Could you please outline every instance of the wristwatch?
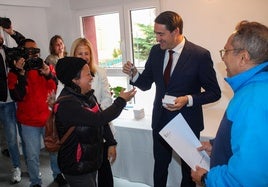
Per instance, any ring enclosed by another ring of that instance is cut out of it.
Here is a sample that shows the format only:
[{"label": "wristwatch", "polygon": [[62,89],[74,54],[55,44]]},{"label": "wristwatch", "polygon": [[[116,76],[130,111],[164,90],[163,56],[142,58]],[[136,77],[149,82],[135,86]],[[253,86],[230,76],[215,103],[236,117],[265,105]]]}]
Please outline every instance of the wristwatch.
[{"label": "wristwatch", "polygon": [[206,185],[205,181],[207,177],[207,173],[206,173],[202,175],[201,179],[201,183],[203,187],[206,187]]}]

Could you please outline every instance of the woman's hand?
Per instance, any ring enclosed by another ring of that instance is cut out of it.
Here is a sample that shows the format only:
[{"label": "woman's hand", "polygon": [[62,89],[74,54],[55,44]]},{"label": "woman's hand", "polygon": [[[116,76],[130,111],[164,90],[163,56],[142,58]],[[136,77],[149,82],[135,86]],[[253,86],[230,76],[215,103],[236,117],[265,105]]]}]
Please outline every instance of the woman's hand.
[{"label": "woman's hand", "polygon": [[125,89],[122,89],[119,95],[119,97],[124,98],[122,99],[126,100],[126,102],[130,101],[134,96],[136,94],[136,90],[137,89],[133,88],[132,89],[126,92],[125,93]]},{"label": "woman's hand", "polygon": [[109,160],[111,164],[116,160],[117,153],[116,150],[116,145],[112,146],[109,146],[108,149],[108,153],[107,157],[108,155],[108,160]]}]

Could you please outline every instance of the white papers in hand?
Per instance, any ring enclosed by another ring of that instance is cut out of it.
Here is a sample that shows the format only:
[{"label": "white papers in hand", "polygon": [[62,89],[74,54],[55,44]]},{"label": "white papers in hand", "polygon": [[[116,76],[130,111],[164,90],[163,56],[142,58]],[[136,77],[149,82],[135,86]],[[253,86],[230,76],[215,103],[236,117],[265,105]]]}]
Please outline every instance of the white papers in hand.
[{"label": "white papers in hand", "polygon": [[205,151],[198,151],[197,148],[201,146],[201,144],[192,131],[183,116],[180,113],[170,121],[159,133],[163,138],[184,161],[194,170],[197,165],[209,171],[210,162],[210,158]]}]

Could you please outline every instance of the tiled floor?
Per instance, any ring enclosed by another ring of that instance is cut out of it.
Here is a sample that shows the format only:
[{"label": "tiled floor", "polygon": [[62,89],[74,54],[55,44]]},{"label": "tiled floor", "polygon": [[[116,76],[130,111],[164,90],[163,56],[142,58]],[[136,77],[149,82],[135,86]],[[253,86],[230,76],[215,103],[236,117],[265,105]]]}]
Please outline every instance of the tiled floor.
[{"label": "tiled floor", "polygon": [[[0,153],[0,187],[28,187],[30,183],[29,182],[29,178],[27,175],[25,166],[22,157],[22,180],[20,183],[13,185],[9,184],[10,174],[11,168],[11,163],[10,158],[8,158],[4,156]],[[55,187],[59,186],[55,183],[53,183],[53,180],[51,171],[49,163],[48,156],[47,152],[43,151],[41,151],[41,155],[40,168],[42,175],[43,187]],[[121,179],[117,178],[114,178],[114,187],[147,187],[149,186],[143,184],[137,183],[132,183],[126,180]]]}]

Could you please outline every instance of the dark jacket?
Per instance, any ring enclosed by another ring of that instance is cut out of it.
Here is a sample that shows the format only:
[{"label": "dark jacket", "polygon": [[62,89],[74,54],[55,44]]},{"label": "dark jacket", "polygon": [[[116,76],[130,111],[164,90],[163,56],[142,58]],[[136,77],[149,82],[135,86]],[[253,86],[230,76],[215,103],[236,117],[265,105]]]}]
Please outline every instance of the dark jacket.
[{"label": "dark jacket", "polygon": [[[68,96],[67,98],[61,99],[56,107],[56,111],[55,120],[59,136],[61,139],[63,136],[72,125],[76,127],[74,131],[62,145],[58,153],[58,163],[61,170],[64,174],[75,175],[79,175],[96,171],[98,170],[102,162],[103,140],[103,127],[108,125],[109,122],[118,117],[126,104],[126,101],[120,97],[116,99],[112,105],[102,112],[93,94],[93,90],[85,96],[74,92],[71,88],[65,86],[59,97]],[[112,142],[111,145],[116,143],[112,136],[109,142]]]},{"label": "dark jacket", "polygon": [[[7,83],[7,76],[8,68],[7,70],[8,64],[6,64],[0,54],[0,101],[1,101],[5,102],[7,99],[8,88]],[[15,31],[15,34],[10,36],[16,41],[17,45],[18,44],[24,39],[26,38],[21,34],[19,32]],[[3,49],[6,56],[6,52],[8,48],[7,46],[3,45]],[[6,68],[6,72],[5,70]]]},{"label": "dark jacket", "polygon": [[[195,134],[198,134],[204,128],[203,119],[202,105],[217,101],[221,95],[221,91],[217,81],[216,75],[211,57],[209,51],[186,40],[185,44],[177,63],[170,78],[169,84],[165,88],[163,73],[163,66],[165,54],[165,50],[161,49],[159,44],[152,47],[144,70],[134,84],[132,81],[131,84],[143,90],[147,90],[151,88],[152,84],[155,83],[156,89],[152,119],[152,129],[158,131],[159,131],[172,119],[179,113],[181,113]],[[187,95],[191,95],[193,98],[193,107],[188,107],[184,106],[181,110],[173,111],[169,111],[162,107],[162,100],[165,94],[177,97]]]}]

